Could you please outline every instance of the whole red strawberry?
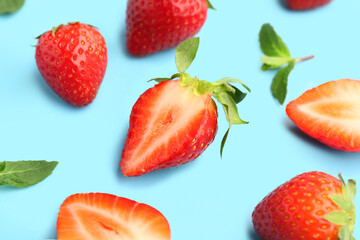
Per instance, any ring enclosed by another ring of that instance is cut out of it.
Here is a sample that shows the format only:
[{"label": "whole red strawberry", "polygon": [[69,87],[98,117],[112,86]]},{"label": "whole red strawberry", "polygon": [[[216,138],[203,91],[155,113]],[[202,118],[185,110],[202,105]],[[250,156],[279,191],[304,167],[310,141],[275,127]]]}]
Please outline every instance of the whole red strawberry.
[{"label": "whole red strawberry", "polygon": [[97,93],[104,76],[107,65],[107,50],[105,41],[102,35],[92,26],[76,22],[58,26],[38,37],[38,42],[36,48],[36,53],[35,57],[38,68],[41,74],[47,83],[54,91],[58,95],[64,100],[70,104],[79,107],[87,105],[93,101]]},{"label": "whole red strawberry", "polygon": [[187,0],[183,1],[173,0],[128,0],[127,8],[126,27],[127,48],[130,53],[136,56],[145,56],[163,50],[175,47],[185,40],[193,36],[199,32],[207,17],[207,9],[212,7],[208,0]]},{"label": "whole red strawberry", "polygon": [[256,207],[252,215],[254,228],[262,240],[297,240],[301,239],[312,240],[355,240],[352,236],[355,222],[355,209],[354,200],[356,191],[355,180],[349,180],[347,187],[340,174],[340,180],[326,173],[314,171],[316,172],[309,172],[299,175],[278,187],[262,200]]},{"label": "whole red strawberry", "polygon": [[331,2],[331,0],[286,0],[286,3],[289,8],[293,10],[307,10],[319,7],[327,4]]},{"label": "whole red strawberry", "polygon": [[[127,176],[139,176],[157,170],[176,166],[190,162],[197,158],[208,146],[213,141],[217,131],[217,107],[211,96],[213,96],[223,105],[229,124],[240,124],[247,123],[240,119],[236,105],[247,95],[228,83],[242,83],[238,79],[224,78],[216,82],[211,83],[197,78],[192,78],[184,72],[190,65],[195,56],[199,42],[199,38],[191,38],[182,43],[176,50],[176,63],[180,73],[175,74],[170,78],[153,79],[161,83],[149,89],[141,95],[133,107],[130,117],[130,124],[125,145],[122,154],[122,158],[120,163],[123,174]],[[222,151],[228,132],[224,136],[221,148]],[[180,80],[170,80],[175,78],[180,78]]]}]

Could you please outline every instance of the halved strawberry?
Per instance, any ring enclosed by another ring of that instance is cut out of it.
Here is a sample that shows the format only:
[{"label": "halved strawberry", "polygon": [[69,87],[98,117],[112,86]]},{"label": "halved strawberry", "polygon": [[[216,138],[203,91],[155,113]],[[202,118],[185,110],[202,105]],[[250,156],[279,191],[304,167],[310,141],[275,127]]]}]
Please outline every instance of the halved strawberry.
[{"label": "halved strawberry", "polygon": [[298,98],[288,104],[286,110],[287,114],[302,131],[321,142],[335,149],[352,152],[360,152],[360,80],[343,79],[341,80],[328,82],[306,92]]},{"label": "halved strawberry", "polygon": [[[213,96],[223,105],[229,125],[247,123],[239,117],[236,105],[247,95],[228,83],[234,82],[244,84],[240,81],[232,78],[224,78],[216,82],[211,83],[197,78],[192,78],[184,72],[190,65],[196,54],[199,42],[199,38],[193,38],[186,41],[176,49],[176,62],[179,72],[170,78],[153,79],[160,83],[143,93],[133,107],[130,117],[130,125],[120,164],[124,176],[139,176],[159,169],[172,167],[187,163],[197,158],[213,141],[217,131],[217,107],[211,97]],[[228,132],[225,133],[221,148],[221,153],[225,142]],[[175,78],[180,78],[180,80],[170,80]]]},{"label": "halved strawberry", "polygon": [[172,167],[192,161],[200,155],[214,139],[217,129],[217,108],[215,103],[211,98],[210,94],[205,94],[197,97],[192,91],[190,87],[181,87],[178,80],[175,81],[164,81],[143,93],[133,107],[130,119],[130,125],[126,143],[123,151],[121,165],[122,172],[128,176],[136,176],[160,169]]},{"label": "halved strawberry", "polygon": [[138,203],[128,199],[104,193],[82,193],[69,196],[62,204],[58,215],[57,226],[57,240],[110,240],[114,239],[125,240],[169,240],[171,237],[170,228],[167,220],[159,211],[145,204]]}]

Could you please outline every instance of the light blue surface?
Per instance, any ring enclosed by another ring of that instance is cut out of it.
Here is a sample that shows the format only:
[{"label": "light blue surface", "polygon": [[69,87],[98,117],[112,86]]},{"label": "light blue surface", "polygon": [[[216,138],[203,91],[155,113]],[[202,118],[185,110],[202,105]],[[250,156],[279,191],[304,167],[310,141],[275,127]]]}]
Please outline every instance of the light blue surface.
[{"label": "light blue surface", "polygon": [[[59,206],[68,195],[81,192],[103,192],[125,197],[151,205],[161,211],[170,222],[173,240],[195,239],[258,240],[252,229],[251,216],[252,210],[263,197],[280,184],[305,171],[318,170],[334,175],[342,172],[344,177],[360,180],[360,154],[340,152],[330,149],[302,134],[287,117],[285,111],[285,105],[305,91],[328,81],[343,78],[360,79],[360,40],[359,19],[360,2],[356,0],[334,0],[331,4],[313,11],[301,12],[289,12],[276,0],[238,1],[213,0],[216,11],[209,10],[207,21],[199,34],[201,41],[197,58],[187,72],[212,82],[226,76],[242,79],[253,91],[239,106],[240,116],[251,124],[232,127],[222,160],[219,156],[219,146],[227,125],[222,110],[219,105],[219,131],[214,143],[195,161],[181,167],[161,171],[136,178],[124,178],[120,172],[119,162],[127,131],[130,111],[140,94],[154,84],[146,82],[149,78],[168,76],[176,72],[174,60],[174,49],[143,58],[135,58],[127,55],[124,44],[126,1],[103,1],[65,0],[56,2],[44,0],[27,0],[23,8],[17,13],[0,17],[0,109],[1,113],[0,138],[0,160],[40,160],[59,161],[59,165],[50,177],[38,184],[24,189],[0,187],[0,240],[34,240],[56,238],[56,220]],[[57,25],[73,21],[79,21],[97,26],[105,38],[108,49],[108,66],[105,77],[96,99],[90,106],[81,109],[75,108],[62,101],[46,84],[37,69],[35,61],[35,37]],[[290,75],[288,93],[284,106],[280,106],[271,96],[270,85],[274,72],[261,72],[259,59],[262,55],[259,48],[258,33],[262,24],[269,21],[286,43],[295,58],[315,54],[315,59],[297,65]],[[356,226],[355,237],[359,237],[360,227]],[[360,197],[355,200],[360,209]]]}]

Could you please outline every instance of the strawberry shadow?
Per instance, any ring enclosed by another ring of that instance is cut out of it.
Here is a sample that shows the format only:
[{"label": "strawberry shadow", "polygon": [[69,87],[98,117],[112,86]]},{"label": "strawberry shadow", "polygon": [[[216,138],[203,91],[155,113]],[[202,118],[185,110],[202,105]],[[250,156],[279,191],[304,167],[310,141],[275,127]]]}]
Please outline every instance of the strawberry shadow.
[{"label": "strawberry shadow", "polygon": [[44,240],[56,240],[57,238],[57,232],[56,228],[57,222],[57,214],[51,219],[51,223],[50,226],[52,226],[52,227],[47,235],[47,238]]},{"label": "strawberry shadow", "polygon": [[288,10],[289,10],[286,4],[285,0],[278,0],[279,4],[284,8]]},{"label": "strawberry shadow", "polygon": [[130,177],[124,176],[121,170],[120,164],[122,152],[126,140],[128,129],[128,124],[123,130],[122,135],[119,146],[119,151],[117,154],[118,157],[114,159],[114,165],[116,165],[116,174],[119,180],[119,184],[123,186],[126,185],[132,187],[144,188],[158,184],[159,184],[169,178],[174,177],[182,172],[186,171],[190,168],[200,160],[201,156],[196,160],[186,164],[176,167],[161,170],[152,172],[141,176],[135,177]]},{"label": "strawberry shadow", "polygon": [[126,46],[126,32],[125,28],[122,27],[120,31],[119,37],[119,41],[122,53],[127,56],[127,57],[136,59],[137,57],[134,56],[129,53]]},{"label": "strawberry shadow", "polygon": [[331,148],[315,139],[309,136],[300,130],[297,126],[287,122],[286,126],[288,130],[298,138],[310,145],[314,146],[322,150],[326,151],[330,151],[334,153],[340,152],[336,150]]},{"label": "strawberry shadow", "polygon": [[155,55],[156,56],[168,55],[169,53],[171,54],[174,50],[176,48],[172,48],[159,51],[149,55],[143,56],[135,56],[129,53],[127,49],[126,42],[126,29],[124,28],[120,29],[119,40],[121,46],[121,50],[123,54],[132,59],[144,59],[151,57]]},{"label": "strawberry shadow", "polygon": [[247,234],[249,239],[252,240],[261,240],[261,239],[254,229],[252,225],[250,225],[247,230]]},{"label": "strawberry shadow", "polygon": [[332,155],[337,155],[343,159],[347,158],[345,157],[347,156],[352,156],[350,157],[349,157],[349,161],[354,155],[360,156],[356,153],[353,153],[337,150],[330,147],[309,136],[302,131],[294,124],[288,120],[285,120],[285,125],[290,132],[294,134],[294,135],[308,144],[316,147],[331,154]]},{"label": "strawberry shadow", "polygon": [[39,87],[46,96],[49,99],[59,105],[61,105],[68,108],[74,109],[78,109],[78,108],[71,105],[66,102],[59,97],[47,84],[42,76],[38,70],[35,70],[34,73],[35,77],[34,78]]}]

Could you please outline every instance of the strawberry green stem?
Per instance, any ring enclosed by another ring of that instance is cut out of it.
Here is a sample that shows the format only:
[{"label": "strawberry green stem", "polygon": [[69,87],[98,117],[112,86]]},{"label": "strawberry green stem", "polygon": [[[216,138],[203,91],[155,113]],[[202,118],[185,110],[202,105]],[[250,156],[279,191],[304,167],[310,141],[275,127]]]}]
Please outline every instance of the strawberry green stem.
[{"label": "strawberry green stem", "polygon": [[[186,88],[196,96],[200,96],[205,94],[209,94],[217,100],[222,106],[224,110],[226,118],[229,124],[229,128],[225,134],[221,143],[220,150],[220,154],[222,157],[223,148],[227,138],[230,129],[233,124],[245,124],[249,123],[241,119],[238,112],[237,105],[239,103],[245,98],[246,94],[230,83],[240,83],[246,90],[250,92],[250,89],[240,80],[233,78],[226,77],[214,82],[209,82],[204,80],[200,80],[196,77],[193,78],[185,72],[188,69],[195,57],[199,46],[199,38],[191,38],[186,40],[178,46],[175,52],[175,60],[177,68],[179,72],[173,75],[169,78],[158,78],[150,79],[159,82],[171,80],[176,78],[180,78],[180,86]],[[208,0],[209,6],[210,4]]]},{"label": "strawberry green stem", "polygon": [[355,205],[354,201],[356,192],[356,183],[353,179],[348,180],[347,186],[340,173],[339,178],[341,182],[342,188],[342,194],[338,194],[332,195],[330,197],[334,204],[341,208],[341,210],[332,212],[324,216],[325,219],[334,224],[341,226],[338,236],[338,240],[356,240],[353,236],[354,227],[355,223]]},{"label": "strawberry green stem", "polygon": [[211,4],[209,0],[207,0],[208,6],[208,8],[215,10],[215,9],[212,4]]},{"label": "strawberry green stem", "polygon": [[295,61],[296,62],[300,62],[312,59],[316,56],[313,55],[311,55],[304,57],[300,58],[296,58]]}]

